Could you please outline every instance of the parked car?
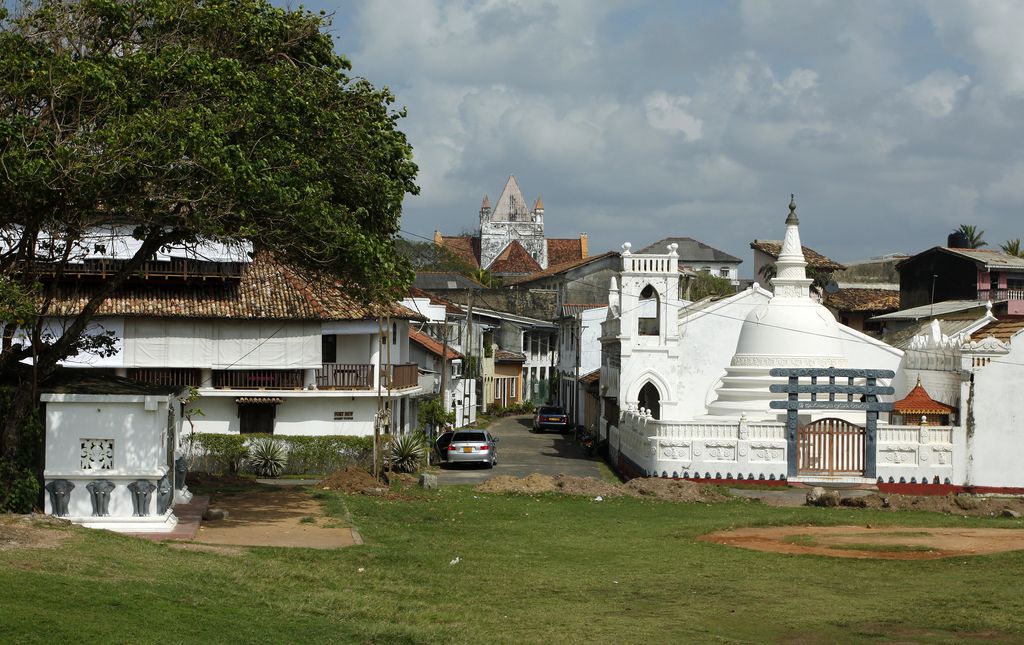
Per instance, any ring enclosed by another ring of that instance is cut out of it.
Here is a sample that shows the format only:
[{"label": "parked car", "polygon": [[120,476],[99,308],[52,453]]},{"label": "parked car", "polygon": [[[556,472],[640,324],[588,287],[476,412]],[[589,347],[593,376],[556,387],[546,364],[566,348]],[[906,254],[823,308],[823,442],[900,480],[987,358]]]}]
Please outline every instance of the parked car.
[{"label": "parked car", "polygon": [[440,460],[447,461],[448,457],[448,449],[455,431],[447,430],[438,435],[434,443],[435,451]]},{"label": "parked car", "polygon": [[569,430],[569,421],[568,416],[561,407],[555,406],[540,406],[537,410],[533,424],[533,429],[536,433],[542,430],[555,430],[561,432]]},{"label": "parked car", "polygon": [[485,467],[490,468],[497,464],[497,456],[496,443],[498,439],[485,430],[462,430],[454,432],[447,449],[447,461],[453,463],[462,463],[466,462],[483,463]]}]

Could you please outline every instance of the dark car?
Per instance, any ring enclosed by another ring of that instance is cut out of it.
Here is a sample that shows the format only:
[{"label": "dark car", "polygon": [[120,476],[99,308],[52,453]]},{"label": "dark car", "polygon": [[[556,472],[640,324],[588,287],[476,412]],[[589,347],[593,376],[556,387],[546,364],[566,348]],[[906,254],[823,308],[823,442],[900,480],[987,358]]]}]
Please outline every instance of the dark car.
[{"label": "dark car", "polygon": [[540,431],[553,430],[563,432],[569,429],[569,420],[568,416],[561,407],[555,406],[540,406],[537,411],[533,424],[533,431]]}]

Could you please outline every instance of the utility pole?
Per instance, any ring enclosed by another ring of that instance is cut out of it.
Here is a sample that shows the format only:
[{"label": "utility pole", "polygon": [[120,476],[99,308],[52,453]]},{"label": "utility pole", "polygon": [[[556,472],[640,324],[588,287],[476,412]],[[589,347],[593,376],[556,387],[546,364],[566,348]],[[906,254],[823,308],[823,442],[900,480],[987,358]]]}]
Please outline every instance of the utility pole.
[{"label": "utility pole", "polygon": [[[388,424],[387,427],[390,435],[392,411],[391,408],[393,401],[391,395],[393,385],[394,373],[394,367],[392,363],[391,350],[391,346],[395,339],[392,330],[392,322],[389,314],[387,318],[386,328],[387,340],[387,347],[386,351],[388,370],[387,396],[386,411],[385,416]],[[391,465],[389,461],[389,472]]]},{"label": "utility pole", "polygon": [[[382,384],[381,382],[383,371],[381,367],[381,356],[378,344],[378,359],[376,379],[377,385],[377,412],[374,419],[373,438],[373,475],[375,479],[379,480],[380,476],[378,464],[379,464],[379,451],[380,427],[383,417]],[[383,319],[378,315],[378,323],[379,339],[384,339]]]},{"label": "utility pole", "polygon": [[[473,329],[473,297],[474,291],[471,286],[469,290],[467,314],[467,326],[466,341],[464,344],[466,351],[466,357],[467,367],[473,366],[471,372],[468,376],[472,377],[474,385],[474,391],[478,371],[478,367],[473,363],[472,350],[474,346]],[[464,384],[463,415],[463,425],[468,424],[469,417],[467,401],[468,395]],[[467,375],[464,372],[464,379]]]}]

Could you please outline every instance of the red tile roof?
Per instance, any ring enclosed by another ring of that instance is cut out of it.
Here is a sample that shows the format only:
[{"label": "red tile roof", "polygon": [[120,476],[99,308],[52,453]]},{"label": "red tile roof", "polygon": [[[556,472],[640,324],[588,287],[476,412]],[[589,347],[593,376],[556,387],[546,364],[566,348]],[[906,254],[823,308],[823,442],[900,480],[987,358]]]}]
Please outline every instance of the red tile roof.
[{"label": "red tile roof", "polygon": [[549,259],[549,268],[525,276],[513,278],[505,281],[508,285],[524,283],[552,276],[582,266],[592,263],[611,256],[618,257],[618,252],[613,251],[609,251],[598,255],[579,259],[555,265],[551,264]]},{"label": "red tile roof", "polygon": [[599,382],[600,374],[600,369],[597,369],[580,377],[580,382],[586,384],[591,384]]},{"label": "red tile roof", "polygon": [[954,408],[933,400],[928,394],[919,381],[916,386],[911,390],[905,398],[893,404],[893,412],[906,415],[909,414],[915,415],[930,414],[951,414]]},{"label": "red tile roof", "polygon": [[490,272],[497,275],[506,274],[527,274],[541,270],[540,265],[517,240],[513,240],[495,259],[488,268]]},{"label": "red tile roof", "polygon": [[548,238],[547,243],[548,266],[559,265],[580,260],[586,257],[583,247],[581,239],[577,238],[571,239],[554,239]]},{"label": "red tile roof", "polygon": [[526,356],[523,354],[516,352],[499,349],[496,349],[494,353],[494,360],[497,362],[525,362]]},{"label": "red tile roof", "polygon": [[826,294],[825,304],[841,311],[854,312],[893,312],[899,310],[900,298],[900,292],[896,290],[868,288],[841,288],[838,292],[831,294]]},{"label": "red tile roof", "polygon": [[[845,269],[845,266],[803,245],[802,249],[805,259],[809,267],[831,271],[835,271]],[[761,251],[772,257],[777,259],[781,251],[782,241],[766,240],[756,240],[749,245],[752,249]]]},{"label": "red tile roof", "polygon": [[441,244],[459,258],[465,261],[475,268],[480,268],[480,238],[477,236],[441,236]]},{"label": "red tile roof", "polygon": [[[396,303],[380,304],[365,304],[351,297],[343,285],[320,278],[306,275],[276,260],[268,253],[259,253],[243,271],[239,282],[208,284],[179,284],[149,283],[128,285],[118,290],[101,305],[95,315],[216,319],[329,320],[365,320],[389,315],[396,318],[422,320],[422,316]],[[84,307],[95,287],[77,284],[60,287],[52,309],[55,315],[73,315]]]},{"label": "red tile roof", "polygon": [[[443,344],[424,333],[418,330],[410,329],[409,334],[410,341],[414,342],[435,356],[440,357],[444,348]],[[463,355],[448,346],[445,360],[461,359]]]},{"label": "red tile roof", "polygon": [[1008,316],[1004,315],[998,320],[987,325],[977,332],[972,334],[972,338],[976,340],[991,336],[1003,342],[1009,342],[1011,337],[1024,328],[1024,316]]}]

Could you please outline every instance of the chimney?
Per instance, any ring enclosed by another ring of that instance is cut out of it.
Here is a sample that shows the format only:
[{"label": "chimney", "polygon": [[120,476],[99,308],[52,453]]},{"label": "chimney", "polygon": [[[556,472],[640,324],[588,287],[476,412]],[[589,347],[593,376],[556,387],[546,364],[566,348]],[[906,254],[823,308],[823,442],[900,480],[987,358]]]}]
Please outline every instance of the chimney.
[{"label": "chimney", "polygon": [[580,236],[581,258],[587,258],[589,254],[588,249],[588,233],[581,233]]},{"label": "chimney", "polygon": [[434,243],[438,245],[442,245],[443,242],[442,237],[440,231],[435,229],[434,236]]}]

